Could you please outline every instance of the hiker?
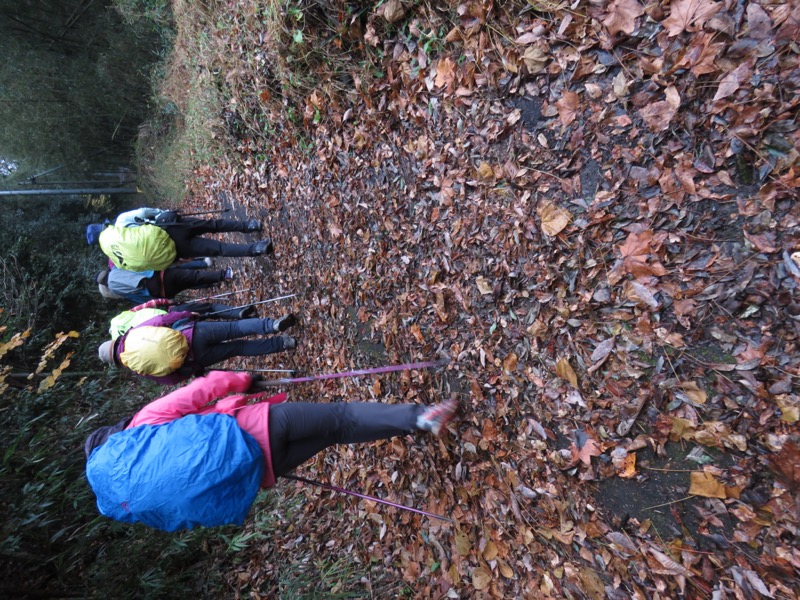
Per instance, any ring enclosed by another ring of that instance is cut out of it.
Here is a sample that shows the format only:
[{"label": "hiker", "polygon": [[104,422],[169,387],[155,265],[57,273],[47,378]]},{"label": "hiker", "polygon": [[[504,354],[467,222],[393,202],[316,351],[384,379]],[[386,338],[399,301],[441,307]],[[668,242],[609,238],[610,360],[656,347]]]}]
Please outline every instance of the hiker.
[{"label": "hiker", "polygon": [[[287,335],[276,336],[296,324],[297,318],[292,312],[276,320],[265,318],[248,318],[230,321],[208,322],[195,312],[178,311],[156,316],[132,328],[116,339],[105,342],[98,347],[98,357],[109,365],[126,367],[136,373],[164,385],[173,385],[204,372],[206,368],[214,364],[236,356],[260,356],[295,349],[297,345],[296,339]],[[272,337],[242,340],[237,338],[255,335]]]},{"label": "hiker", "polygon": [[113,341],[118,338],[132,328],[137,326],[154,317],[173,312],[190,311],[199,315],[208,317],[212,316],[221,319],[241,319],[257,317],[257,309],[253,306],[239,308],[223,304],[208,302],[192,302],[177,304],[167,299],[159,298],[144,303],[122,312],[113,317],[110,322],[109,332]]},{"label": "hiker", "polygon": [[364,443],[422,431],[440,435],[456,414],[459,405],[454,398],[431,406],[366,402],[285,402],[286,394],[269,397],[265,393],[249,394],[259,389],[258,380],[247,373],[214,371],[147,405],[134,415],[111,426],[102,427],[89,434],[84,446],[87,463],[87,478],[97,497],[98,510],[104,515],[125,522],[139,522],[168,531],[191,527],[242,523],[260,488],[271,488],[280,478],[325,449],[336,444]]},{"label": "hiker", "polygon": [[136,272],[114,267],[101,270],[95,278],[101,295],[108,299],[125,299],[135,304],[143,303],[153,298],[174,298],[177,294],[190,289],[200,289],[233,279],[233,271],[231,267],[223,270],[202,270],[194,268],[171,267],[161,271],[148,270]]},{"label": "hiker", "polygon": [[206,220],[182,217],[175,212],[151,208],[143,208],[120,214],[114,224],[89,224],[86,230],[87,243],[91,245],[97,243],[117,268],[138,272],[151,270],[158,271],[164,270],[178,259],[219,256],[238,257],[253,257],[273,253],[273,243],[268,239],[250,244],[225,243],[200,236],[207,233],[236,232],[251,233],[263,231],[261,222],[255,219],[240,221],[222,219]]}]

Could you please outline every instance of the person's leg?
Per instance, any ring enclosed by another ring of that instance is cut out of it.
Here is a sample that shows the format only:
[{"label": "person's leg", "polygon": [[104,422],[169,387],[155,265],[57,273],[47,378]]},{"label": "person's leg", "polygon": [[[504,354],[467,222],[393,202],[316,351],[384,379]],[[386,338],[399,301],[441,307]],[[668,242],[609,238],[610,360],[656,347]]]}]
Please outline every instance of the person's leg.
[{"label": "person's leg", "polygon": [[197,237],[190,223],[178,222],[178,223],[162,225],[162,229],[168,234],[175,244],[176,252],[178,258],[214,257],[218,256],[239,257],[257,256],[270,253],[271,242],[267,240],[248,244],[239,244],[227,243],[212,239]]},{"label": "person's leg", "polygon": [[213,266],[212,262],[210,258],[204,257],[205,258],[200,258],[183,262],[179,262],[169,267],[169,269],[205,269],[209,268]]},{"label": "person's leg", "polygon": [[257,356],[280,352],[293,346],[286,345],[291,338],[280,336],[276,336],[254,340],[242,340],[237,338],[256,335],[268,335],[277,333],[276,321],[266,318],[264,319],[247,319],[215,322],[207,321],[199,321],[194,328],[192,343],[192,348],[195,359],[201,366],[208,367],[218,362],[237,356]]},{"label": "person's leg", "polygon": [[269,412],[269,436],[273,470],[276,477],[286,474],[324,449],[335,444],[363,443],[410,433],[418,429],[417,424],[418,418],[426,408],[418,405],[394,405],[378,403],[324,403],[286,402],[270,406]]},{"label": "person's leg", "polygon": [[194,236],[210,233],[237,232],[241,232],[246,233],[260,230],[260,227],[254,227],[259,222],[255,220],[240,221],[225,219],[212,219],[208,220],[198,219],[181,219],[181,223],[187,225]]},{"label": "person's leg", "polygon": [[229,305],[210,302],[192,302],[173,306],[174,311],[188,311],[197,313],[201,315],[205,315],[209,313],[215,313],[212,318],[221,319],[242,319],[250,317],[244,313],[252,313],[255,307],[241,308],[237,308]]},{"label": "person's leg", "polygon": [[179,247],[176,240],[176,250],[179,257],[183,251],[188,256],[203,256],[248,257],[259,256],[266,253],[267,246],[271,243],[269,240],[261,241],[249,244],[241,244],[222,242],[212,239],[201,237],[192,237],[186,240],[186,244]]},{"label": "person's leg", "polygon": [[226,271],[224,270],[171,269],[167,269],[163,273],[164,297],[169,298],[173,298],[179,293],[186,290],[207,287],[225,281]]}]

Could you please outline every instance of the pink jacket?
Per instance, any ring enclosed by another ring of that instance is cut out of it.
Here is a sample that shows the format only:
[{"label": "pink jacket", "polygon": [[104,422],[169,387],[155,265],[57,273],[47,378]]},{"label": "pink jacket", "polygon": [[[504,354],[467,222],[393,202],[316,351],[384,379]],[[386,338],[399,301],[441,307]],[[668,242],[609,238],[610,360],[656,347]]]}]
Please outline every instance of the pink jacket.
[{"label": "pink jacket", "polygon": [[[265,468],[261,483],[262,488],[268,488],[275,485],[275,478],[272,465],[269,441],[268,418],[270,405],[284,401],[287,397],[285,393],[266,398],[266,394],[241,394],[250,387],[251,377],[248,373],[234,372],[211,371],[206,376],[197,378],[187,385],[150,403],[136,413],[127,428],[148,424],[155,425],[167,423],[190,414],[199,414],[220,413],[234,416],[241,428],[254,437],[259,444],[265,457]],[[259,403],[247,404],[257,398],[264,398]],[[238,395],[226,396],[231,393]]]}]

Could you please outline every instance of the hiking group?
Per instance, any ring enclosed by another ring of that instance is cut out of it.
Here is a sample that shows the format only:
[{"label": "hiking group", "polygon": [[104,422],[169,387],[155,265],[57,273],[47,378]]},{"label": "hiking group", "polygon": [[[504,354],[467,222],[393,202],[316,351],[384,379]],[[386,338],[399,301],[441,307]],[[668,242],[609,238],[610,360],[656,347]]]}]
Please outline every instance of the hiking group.
[{"label": "hiking group", "polygon": [[260,356],[296,349],[299,341],[284,333],[299,322],[292,312],[275,319],[258,317],[253,306],[233,307],[204,299],[180,303],[173,298],[182,291],[207,287],[233,278],[233,269],[211,271],[212,257],[256,257],[274,254],[273,242],[267,239],[248,244],[225,243],[202,235],[227,232],[258,233],[263,230],[259,220],[196,219],[154,208],[142,208],[120,214],[114,223],[88,225],[85,236],[89,244],[98,244],[110,262],[95,278],[103,297],[137,304],[111,319],[110,339],[99,346],[98,357],[105,363],[128,370],[167,386],[197,377],[187,385],[151,402],[129,418],[94,431],[86,441],[87,478],[97,498],[100,513],[123,522],[137,522],[168,531],[193,527],[243,523],[260,488],[274,487],[276,480],[331,445],[368,442],[418,432],[441,434],[458,410],[455,398],[433,405],[344,402],[327,403],[285,402],[286,394],[270,395],[264,391],[260,377],[246,372],[206,371],[210,366],[237,356]]}]

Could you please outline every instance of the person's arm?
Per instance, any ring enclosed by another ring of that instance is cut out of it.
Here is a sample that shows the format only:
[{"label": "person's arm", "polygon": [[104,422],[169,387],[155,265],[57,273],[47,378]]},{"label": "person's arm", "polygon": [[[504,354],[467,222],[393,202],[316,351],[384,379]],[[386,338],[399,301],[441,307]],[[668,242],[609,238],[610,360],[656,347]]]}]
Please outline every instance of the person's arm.
[{"label": "person's arm", "polygon": [[115,226],[120,227],[134,227],[146,224],[155,224],[160,215],[165,211],[155,208],[142,207],[142,208],[122,213],[118,216],[115,222]]},{"label": "person's arm", "polygon": [[171,327],[176,322],[183,319],[196,320],[195,313],[187,311],[180,311],[176,312],[169,312],[165,314],[156,316],[140,324],[139,326]]},{"label": "person's arm", "polygon": [[249,389],[251,381],[250,373],[240,372],[232,372],[212,371],[208,375],[196,379],[187,385],[156,400],[147,405],[135,415],[129,427],[146,424],[156,425],[166,423],[189,414],[194,414],[200,411],[210,402],[222,398],[231,393],[240,393]]},{"label": "person's arm", "polygon": [[136,312],[143,309],[152,308],[156,308],[164,306],[170,306],[173,304],[172,300],[165,298],[155,298],[144,303],[129,309],[132,312]]}]

